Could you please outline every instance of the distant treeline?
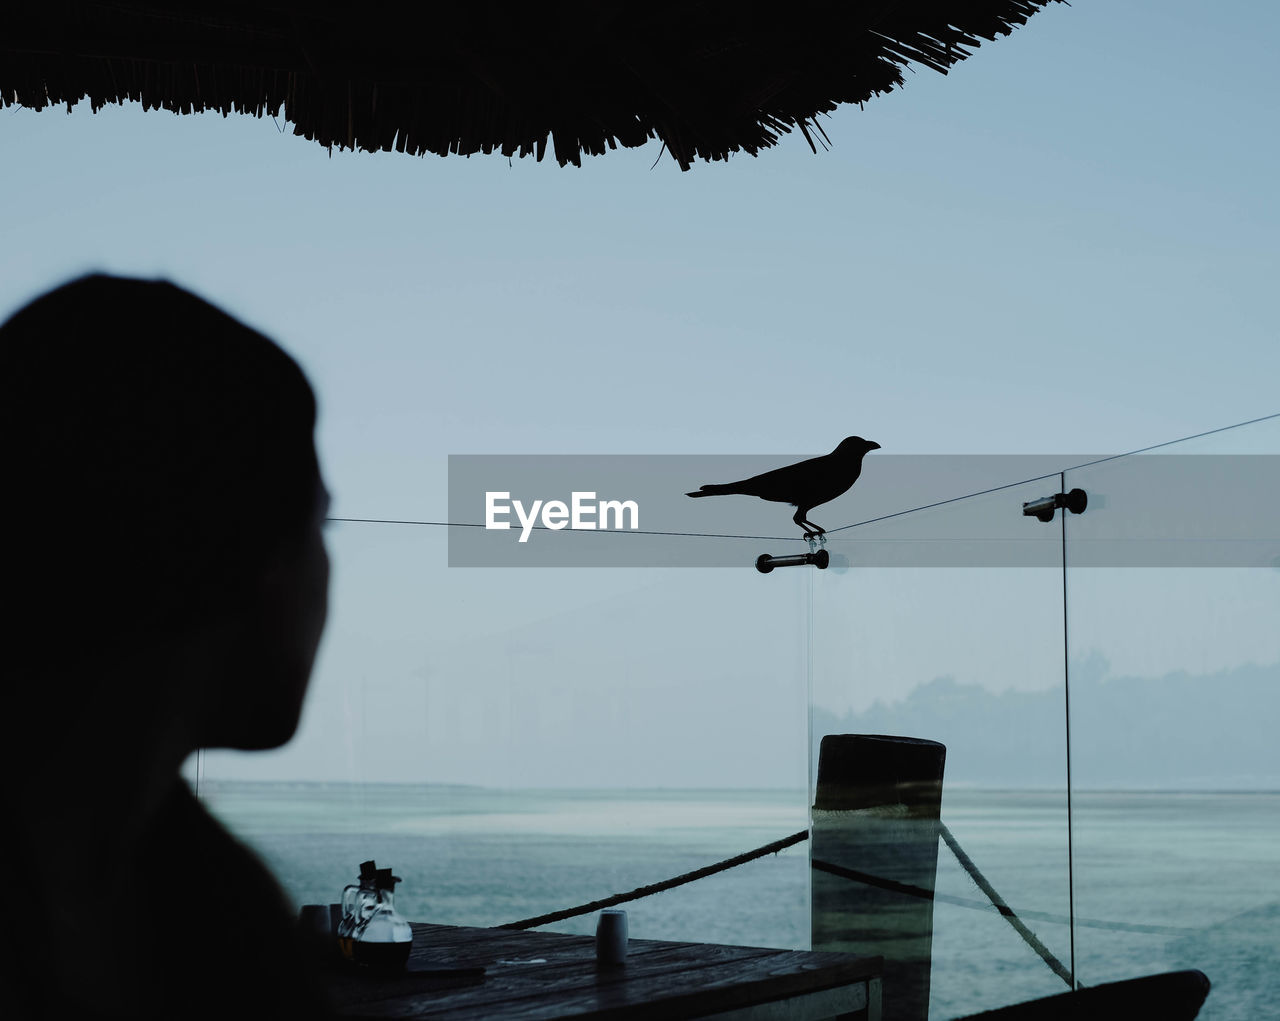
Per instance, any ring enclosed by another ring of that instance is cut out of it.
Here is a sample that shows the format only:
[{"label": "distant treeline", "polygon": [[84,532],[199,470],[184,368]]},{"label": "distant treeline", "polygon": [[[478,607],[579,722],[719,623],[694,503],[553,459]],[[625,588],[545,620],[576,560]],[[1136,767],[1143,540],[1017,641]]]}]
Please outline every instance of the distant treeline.
[{"label": "distant treeline", "polygon": [[[1246,665],[1206,676],[1177,672],[1157,678],[1107,677],[1107,662],[1098,656],[1071,665],[1072,786],[1077,789],[1148,789],[1225,790],[1280,789],[1280,755],[1276,749],[1276,721],[1280,719],[1280,664]],[[886,705],[878,702],[866,711],[839,716],[815,705],[812,715],[815,763],[819,738],[825,733],[878,733],[927,738],[947,744],[946,781],[993,787],[1062,787],[1065,783],[1065,702],[1062,686],[1040,692],[995,692],[943,676],[915,689],[905,700]]]}]

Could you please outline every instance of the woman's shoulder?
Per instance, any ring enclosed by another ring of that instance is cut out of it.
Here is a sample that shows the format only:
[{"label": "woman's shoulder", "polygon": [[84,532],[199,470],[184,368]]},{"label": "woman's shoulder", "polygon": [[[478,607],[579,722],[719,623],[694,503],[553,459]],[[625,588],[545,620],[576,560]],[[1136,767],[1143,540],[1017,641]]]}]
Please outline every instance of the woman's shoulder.
[{"label": "woman's shoulder", "polygon": [[176,788],[156,817],[146,852],[150,860],[143,865],[155,879],[152,909],[161,917],[146,942],[163,966],[166,999],[174,1000],[201,989],[198,1016],[273,1017],[323,1017],[327,1011],[317,968],[309,958],[297,928],[295,914],[279,884],[258,857],[211,815],[184,784]]}]

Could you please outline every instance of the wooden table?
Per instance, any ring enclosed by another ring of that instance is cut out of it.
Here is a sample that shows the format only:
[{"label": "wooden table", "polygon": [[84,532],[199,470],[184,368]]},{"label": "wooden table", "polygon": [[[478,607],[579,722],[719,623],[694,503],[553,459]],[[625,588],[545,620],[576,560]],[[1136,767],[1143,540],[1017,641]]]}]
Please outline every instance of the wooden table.
[{"label": "wooden table", "polygon": [[879,1021],[882,957],[631,939],[625,965],[598,965],[592,936],[413,923],[414,942],[407,973],[385,979],[341,970],[330,975],[330,990],[344,1017],[492,1018],[496,1021],[543,1021],[547,1019],[713,1018],[717,1021],[795,1021],[849,1016]]}]

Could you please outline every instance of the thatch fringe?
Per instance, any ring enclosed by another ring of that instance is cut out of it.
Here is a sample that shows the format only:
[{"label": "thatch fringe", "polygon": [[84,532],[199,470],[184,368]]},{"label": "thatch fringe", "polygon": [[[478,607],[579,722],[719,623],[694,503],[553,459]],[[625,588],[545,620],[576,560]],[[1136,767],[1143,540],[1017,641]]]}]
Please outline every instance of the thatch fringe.
[{"label": "thatch fringe", "polygon": [[284,116],[296,133],[330,148],[467,156],[482,153],[543,159],[549,146],[560,165],[658,138],[684,170],[696,159],[722,160],[737,152],[756,154],[796,128],[814,149],[819,118],[843,103],[861,103],[901,85],[903,68],[915,63],[944,73],[985,41],[1008,33],[1053,0],[913,0],[866,2],[802,0],[777,6],[683,0],[631,5],[603,0],[539,4],[496,2],[405,10],[394,4],[365,4],[355,21],[350,8],[283,0],[269,5],[188,5],[178,12],[132,2],[36,4],[9,14],[0,40],[0,105],[37,109],[88,99],[95,112],[108,103],[141,102],[145,109]]}]

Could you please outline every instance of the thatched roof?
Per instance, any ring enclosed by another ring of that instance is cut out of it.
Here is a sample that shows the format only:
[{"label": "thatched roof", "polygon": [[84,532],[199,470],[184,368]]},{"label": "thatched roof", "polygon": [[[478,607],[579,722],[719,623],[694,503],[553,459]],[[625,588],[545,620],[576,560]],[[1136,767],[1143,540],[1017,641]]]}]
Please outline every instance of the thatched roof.
[{"label": "thatched roof", "polygon": [[180,112],[283,114],[297,133],[330,147],[445,155],[483,153],[543,157],[549,143],[561,166],[621,146],[638,146],[658,137],[684,170],[696,159],[717,160],[741,150],[754,155],[795,127],[814,145],[818,117],[842,103],[860,103],[900,85],[909,63],[944,72],[984,41],[1008,33],[1053,0],[805,0],[769,5],[719,0],[634,3],[605,0],[392,4],[332,4],[284,0],[233,3],[196,0],[179,10],[123,0],[112,3],[28,3],[11,5],[0,31],[0,104],[40,108],[88,99],[94,108],[129,101]]}]

